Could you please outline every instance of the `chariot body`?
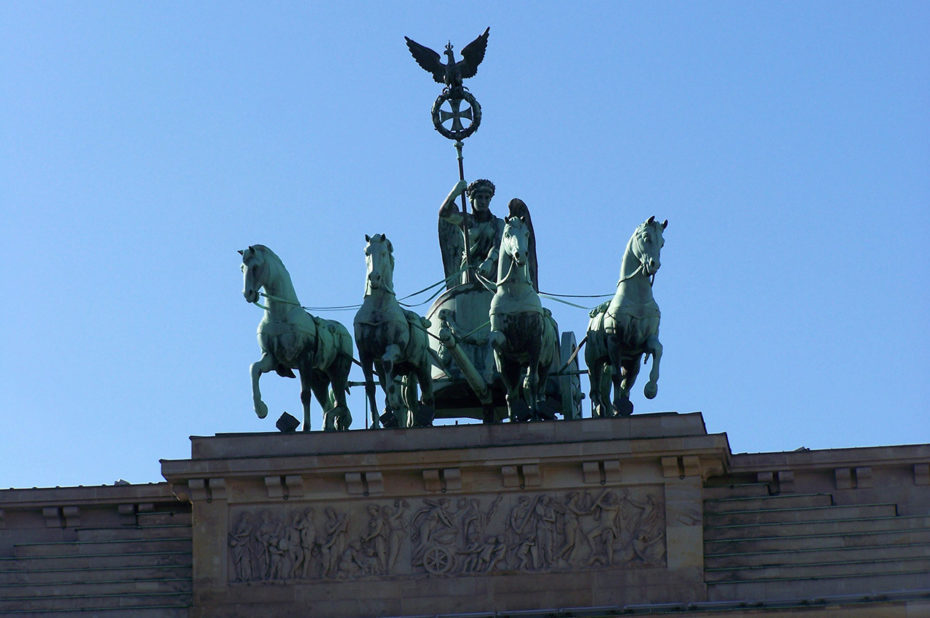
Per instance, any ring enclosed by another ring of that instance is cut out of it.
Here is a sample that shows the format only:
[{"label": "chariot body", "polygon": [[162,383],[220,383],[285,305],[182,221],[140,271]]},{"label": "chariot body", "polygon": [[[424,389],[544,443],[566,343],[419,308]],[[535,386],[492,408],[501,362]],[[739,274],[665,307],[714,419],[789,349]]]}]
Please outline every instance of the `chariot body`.
[{"label": "chariot body", "polygon": [[[429,322],[430,346],[434,352],[432,373],[437,418],[473,418],[491,422],[514,415],[514,407],[519,408],[518,417],[550,419],[560,414],[567,418],[580,418],[582,397],[574,333],[558,333],[558,325],[539,301],[535,236],[526,203],[518,199],[511,200],[508,218],[502,220],[490,213],[489,204],[494,192],[494,184],[482,178],[466,186],[463,180],[454,187],[439,209],[439,237],[447,288],[432,305],[425,316]],[[550,333],[548,345],[542,342],[541,363],[527,349],[536,346],[533,336],[529,345],[517,342],[527,320],[535,319]],[[455,208],[455,200],[466,192],[471,200],[471,213]],[[510,359],[519,364],[512,372],[515,378],[507,379],[502,371]],[[537,373],[541,379],[533,395],[529,393],[531,377]]]},{"label": "chariot body", "polygon": [[[432,375],[437,418],[470,418],[488,421],[497,421],[507,416],[506,393],[490,342],[491,330],[488,318],[493,293],[476,281],[455,286],[438,297],[425,316],[429,319],[430,347],[435,351]],[[560,413],[567,419],[580,419],[582,395],[577,355],[572,357],[576,347],[576,338],[572,331],[560,334],[558,360],[549,367],[549,378],[545,386],[544,416]]]}]

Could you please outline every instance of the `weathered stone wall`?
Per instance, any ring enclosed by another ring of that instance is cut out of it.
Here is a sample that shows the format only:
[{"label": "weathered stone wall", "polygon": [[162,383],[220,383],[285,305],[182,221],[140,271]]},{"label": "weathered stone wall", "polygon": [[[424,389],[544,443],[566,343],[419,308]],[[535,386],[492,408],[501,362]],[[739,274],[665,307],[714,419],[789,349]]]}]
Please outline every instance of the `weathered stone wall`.
[{"label": "weathered stone wall", "polygon": [[190,506],[177,500],[165,483],[155,484],[56,488],[0,491],[0,615],[55,615],[186,616],[192,599]]},{"label": "weathered stone wall", "polygon": [[813,599],[850,596],[863,602],[883,598],[891,592],[930,590],[930,479],[928,475],[930,445],[903,446],[733,455],[727,475],[709,479],[705,491],[705,565],[709,600],[757,599],[769,602],[784,600],[809,603]]}]

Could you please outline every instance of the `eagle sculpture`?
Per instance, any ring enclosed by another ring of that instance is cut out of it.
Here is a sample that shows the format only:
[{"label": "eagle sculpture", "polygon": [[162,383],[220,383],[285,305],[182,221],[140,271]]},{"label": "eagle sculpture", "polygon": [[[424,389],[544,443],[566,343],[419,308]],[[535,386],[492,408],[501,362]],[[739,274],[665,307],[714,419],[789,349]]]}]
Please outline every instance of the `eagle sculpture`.
[{"label": "eagle sculpture", "polygon": [[452,92],[463,92],[462,80],[473,77],[485,54],[489,33],[489,26],[485,32],[463,48],[461,52],[463,59],[456,63],[451,42],[446,45],[444,52],[449,60],[442,64],[439,53],[416,42],[405,36],[406,43],[413,57],[420,66],[431,74],[436,82],[443,84]]}]

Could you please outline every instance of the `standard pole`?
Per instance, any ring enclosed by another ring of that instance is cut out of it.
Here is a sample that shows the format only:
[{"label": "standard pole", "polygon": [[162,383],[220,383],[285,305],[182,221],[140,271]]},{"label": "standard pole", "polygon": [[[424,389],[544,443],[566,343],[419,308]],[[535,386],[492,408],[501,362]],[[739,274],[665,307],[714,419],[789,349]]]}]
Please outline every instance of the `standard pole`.
[{"label": "standard pole", "polygon": [[[464,249],[466,266],[464,283],[469,284],[473,281],[471,263],[470,240],[468,230],[468,217],[466,192],[461,193],[461,203],[462,221],[461,225],[464,239]],[[457,140],[454,145],[457,152],[458,168],[460,181],[464,180],[463,152],[463,141]]]}]

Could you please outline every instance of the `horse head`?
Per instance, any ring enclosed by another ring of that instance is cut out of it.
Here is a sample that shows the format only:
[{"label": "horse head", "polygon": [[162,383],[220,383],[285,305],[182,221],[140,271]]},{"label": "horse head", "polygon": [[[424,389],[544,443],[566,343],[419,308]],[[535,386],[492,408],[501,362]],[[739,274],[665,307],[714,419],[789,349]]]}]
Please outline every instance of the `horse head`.
[{"label": "horse head", "polygon": [[523,217],[515,216],[508,216],[505,220],[505,224],[502,237],[500,254],[508,256],[517,266],[522,268],[526,264],[529,254],[529,229]]},{"label": "horse head", "polygon": [[391,243],[384,234],[376,234],[372,236],[365,235],[367,244],[365,250],[367,272],[366,283],[366,295],[372,291],[382,289],[393,294],[393,275],[394,265],[393,248]]},{"label": "horse head", "polygon": [[638,226],[630,242],[629,248],[638,261],[643,274],[647,276],[654,276],[661,266],[660,257],[661,250],[664,245],[663,232],[667,227],[668,221],[666,220],[662,223],[658,223],[653,216]]},{"label": "horse head", "polygon": [[271,251],[262,245],[254,245],[245,250],[237,251],[242,257],[242,264],[241,268],[244,275],[243,294],[247,302],[254,303],[259,299],[259,291],[267,282],[270,268],[266,256]]}]

